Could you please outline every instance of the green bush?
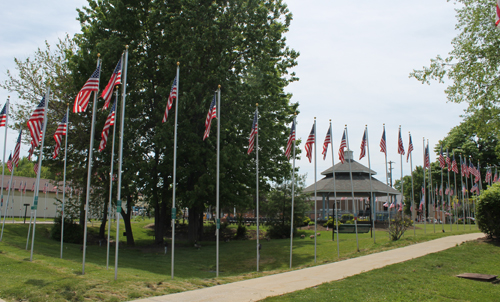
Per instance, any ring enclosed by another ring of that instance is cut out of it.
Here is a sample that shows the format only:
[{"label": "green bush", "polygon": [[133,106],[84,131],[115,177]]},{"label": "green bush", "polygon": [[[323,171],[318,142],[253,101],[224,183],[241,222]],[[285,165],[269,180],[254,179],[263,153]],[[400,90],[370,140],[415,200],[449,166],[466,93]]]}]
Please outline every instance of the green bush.
[{"label": "green bush", "polygon": [[303,226],[305,226],[309,225],[309,224],[311,221],[312,220],[308,217],[306,217],[303,221]]},{"label": "green bush", "polygon": [[[271,238],[272,239],[281,239],[290,238],[290,228],[291,228],[289,224],[271,224],[268,226],[267,233],[267,237]],[[295,231],[294,229],[294,233],[295,235]]]},{"label": "green bush", "polygon": [[[64,242],[69,243],[83,244],[83,228],[78,224],[77,224],[71,220],[66,218],[64,221]],[[50,234],[52,239],[60,241],[61,239],[61,216],[54,218],[54,224],[51,229],[51,233]]]},{"label": "green bush", "polygon": [[482,192],[477,203],[477,212],[476,214],[477,224],[480,230],[488,236],[488,237],[493,238],[500,240],[500,184],[496,183],[490,187]]},{"label": "green bush", "polygon": [[344,223],[347,221],[352,220],[354,219],[354,215],[352,214],[343,214],[341,217],[341,222]]},{"label": "green bush", "polygon": [[237,230],[235,235],[235,239],[247,239],[247,230],[246,226],[242,225],[238,225]]},{"label": "green bush", "polygon": [[314,221],[310,221],[308,225],[311,226],[315,225],[315,222]]},{"label": "green bush", "polygon": [[[335,226],[334,218],[330,216],[327,222],[322,225],[325,227],[330,227],[330,228]],[[337,221],[338,225],[339,225],[343,224],[339,221]]]}]

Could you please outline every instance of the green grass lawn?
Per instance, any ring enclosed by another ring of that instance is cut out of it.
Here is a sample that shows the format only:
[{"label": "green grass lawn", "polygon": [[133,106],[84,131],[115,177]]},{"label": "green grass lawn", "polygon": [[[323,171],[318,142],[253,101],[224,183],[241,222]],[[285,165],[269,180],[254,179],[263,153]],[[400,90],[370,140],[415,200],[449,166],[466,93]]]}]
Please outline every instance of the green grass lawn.
[{"label": "green grass lawn", "polygon": [[[220,242],[220,276],[215,278],[216,260],[216,242],[201,242],[201,249],[196,249],[189,243],[177,240],[175,251],[175,278],[171,279],[171,263],[170,244],[166,255],[163,246],[154,246],[152,238],[153,230],[147,227],[153,220],[134,220],[133,225],[134,237],[136,241],[136,247],[126,247],[125,237],[120,237],[120,246],[118,268],[118,280],[114,282],[114,259],[115,251],[113,246],[110,255],[110,269],[106,270],[106,245],[87,245],[85,272],[82,276],[82,256],[81,245],[64,243],[64,259],[60,259],[60,242],[49,238],[51,225],[37,224],[33,261],[30,263],[30,250],[25,250],[28,224],[5,224],[4,239],[0,244],[0,262],[2,281],[0,288],[0,298],[7,300],[52,301],[81,301],[85,300],[100,301],[124,301],[137,298],[173,293],[277,273],[289,270],[289,239],[262,241],[260,272],[256,272],[256,241],[251,240]],[[396,242],[390,242],[386,231],[376,231],[376,245],[369,234],[359,234],[360,253],[356,251],[355,234],[340,234],[340,260],[395,248],[450,235],[477,232],[476,226],[457,229],[454,224],[452,232],[445,228],[446,233],[441,233],[441,226],[436,225],[436,234],[432,225],[428,225],[424,235],[423,225],[418,225],[417,233],[415,237],[411,228],[402,239]],[[293,250],[293,269],[301,268],[314,265],[314,240],[309,238],[313,231],[299,231],[306,235],[305,239],[295,238]],[[317,264],[338,261],[336,242],[331,240],[331,231],[320,231],[321,235],[317,239]],[[97,233],[99,224],[94,222],[93,226],[89,223],[89,233]],[[111,234],[114,241],[116,224],[113,223]],[[120,234],[124,230],[124,226],[120,225]]]},{"label": "green grass lawn", "polygon": [[269,302],[274,301],[500,301],[500,284],[462,279],[455,276],[464,273],[477,273],[495,275],[500,275],[500,245],[491,242],[475,241],[461,244],[461,245],[447,250],[404,262],[325,284],[312,288],[295,292],[281,296],[268,298],[263,301]]}]

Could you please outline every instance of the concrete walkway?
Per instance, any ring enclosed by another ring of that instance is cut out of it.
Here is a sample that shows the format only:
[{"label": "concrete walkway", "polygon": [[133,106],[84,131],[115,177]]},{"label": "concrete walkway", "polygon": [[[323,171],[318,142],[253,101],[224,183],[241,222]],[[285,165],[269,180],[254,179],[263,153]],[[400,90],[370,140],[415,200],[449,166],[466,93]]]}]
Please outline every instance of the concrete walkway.
[{"label": "concrete walkway", "polygon": [[402,262],[450,248],[467,241],[474,240],[485,236],[482,232],[462,235],[450,236],[405,247],[359,257],[337,262],[268,276],[184,292],[167,295],[135,300],[137,302],[191,301],[220,301],[236,302],[251,301],[257,301],[270,296],[275,296],[319,285],[323,283],[339,280],[344,278],[389,265]]}]

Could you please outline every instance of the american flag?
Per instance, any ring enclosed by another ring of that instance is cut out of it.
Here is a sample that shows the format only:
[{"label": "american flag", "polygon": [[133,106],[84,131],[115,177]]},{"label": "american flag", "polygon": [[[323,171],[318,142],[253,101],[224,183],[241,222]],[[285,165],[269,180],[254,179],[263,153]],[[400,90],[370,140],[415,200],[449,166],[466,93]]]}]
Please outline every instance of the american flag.
[{"label": "american flag", "polygon": [[419,210],[422,211],[424,203],[424,197],[423,195],[419,205]]},{"label": "american flag", "polygon": [[367,130],[366,127],[363,135],[361,144],[360,149],[360,155],[359,160],[361,160],[366,154],[367,138],[367,134],[366,132]]},{"label": "american flag", "polygon": [[497,0],[496,9],[496,20],[495,24],[497,28],[498,27],[500,26],[500,0]]},{"label": "american flag", "polygon": [[401,128],[399,128],[398,145],[398,154],[403,155],[405,155],[405,152],[403,143],[401,133]]},{"label": "american flag", "polygon": [[88,105],[90,96],[93,91],[97,92],[99,89],[99,81],[101,64],[99,63],[96,69],[91,76],[87,81],[79,92],[75,99],[73,110],[74,113],[85,112]]},{"label": "american flag", "polygon": [[445,193],[445,195],[449,195],[449,191],[450,192],[448,184],[447,185],[445,191],[444,195]]},{"label": "american flag", "polygon": [[497,171],[495,171],[494,178],[493,177],[493,181],[495,184],[498,180],[498,176]]},{"label": "american flag", "polygon": [[[172,108],[173,104],[173,100],[177,98],[177,77],[175,77],[173,82],[172,86],[168,99],[167,104],[162,122],[163,123],[165,123],[167,121],[168,115],[169,110]],[[215,94],[214,96],[214,101],[215,99]]]},{"label": "american flag", "polygon": [[7,124],[8,109],[7,104],[9,103],[6,103],[3,108],[1,112],[0,113],[0,127],[8,125]]},{"label": "american flag", "polygon": [[439,158],[440,167],[443,168],[441,169],[445,168],[446,164],[445,166],[445,158],[444,158],[442,146],[441,147]]},{"label": "american flag", "polygon": [[389,207],[390,209],[395,207],[394,202],[392,202]]},{"label": "american flag", "polygon": [[40,137],[42,133],[42,125],[44,117],[45,111],[45,97],[43,97],[39,104],[35,109],[33,113],[29,119],[27,123],[27,125],[30,131],[30,134],[32,138],[32,144],[34,144],[34,148],[38,146],[40,141]]},{"label": "american flag", "polygon": [[18,191],[21,192],[22,190],[22,186],[23,182],[21,181],[19,185]]},{"label": "american flag", "polygon": [[450,172],[451,170],[451,157],[450,159],[448,148],[447,151],[446,160],[447,166],[447,168]]},{"label": "american flag", "polygon": [[[248,149],[247,154],[249,154],[253,151],[255,142],[255,138],[258,133],[258,112],[256,109],[254,116],[253,122],[252,124],[252,128],[249,139],[249,145]],[[215,96],[214,99],[215,101]]]},{"label": "american flag", "polygon": [[9,156],[7,163],[7,165],[9,172],[12,172],[13,167],[12,160],[12,152]]},{"label": "american flag", "polygon": [[473,184],[475,185],[471,188],[470,192],[472,193],[475,192],[479,193],[479,191],[478,184]]},{"label": "american flag", "polygon": [[411,153],[414,149],[412,142],[411,134],[409,134],[409,143],[408,148],[407,157],[406,161],[408,162],[409,157]]},{"label": "american flag", "polygon": [[462,181],[462,193],[464,193],[464,195],[467,191],[467,190],[464,183]]},{"label": "american flag", "polygon": [[47,189],[48,185],[49,184],[45,183],[43,191],[43,193],[47,193]]},{"label": "american flag", "polygon": [[380,143],[380,148],[381,148],[380,152],[382,152],[386,155],[387,155],[386,150],[386,141],[385,126],[384,127],[383,132]]},{"label": "american flag", "polygon": [[474,182],[476,183],[480,181],[481,181],[481,176],[479,163],[478,162],[478,166],[479,167],[475,168],[475,180]]},{"label": "american flag", "polygon": [[39,168],[38,163],[37,161],[34,165],[34,170],[35,174],[38,174],[38,166]]},{"label": "american flag", "polygon": [[24,185],[23,192],[25,195],[26,191],[27,183],[25,180]]},{"label": "american flag", "polygon": [[115,123],[115,117],[116,101],[115,101],[112,106],[109,114],[106,120],[103,130],[101,134],[101,139],[99,147],[99,152],[101,152],[105,149],[109,132],[110,127],[114,125]]},{"label": "american flag", "polygon": [[426,168],[430,168],[430,161],[429,148],[428,143],[425,150],[424,166],[424,170]]},{"label": "american flag", "polygon": [[[33,192],[35,188],[35,182],[33,182],[32,189]],[[36,165],[37,165],[37,164],[36,163]],[[35,171],[35,173],[36,173],[36,172]]]},{"label": "american flag", "polygon": [[347,146],[346,137],[346,131],[344,130],[342,138],[339,149],[338,153],[339,157],[339,160],[342,162],[340,163],[344,163],[345,159],[344,154],[344,150]]},{"label": "american flag", "polygon": [[289,137],[287,143],[285,154],[288,160],[290,159],[293,143],[295,140],[295,119],[292,123]]},{"label": "american flag", "polygon": [[13,163],[17,168],[19,164],[20,150],[21,142],[22,130],[20,130],[16,145],[15,144],[14,154],[12,160]]},{"label": "american flag", "polygon": [[323,155],[323,160],[327,159],[326,158],[327,153],[328,145],[331,144],[332,140],[331,135],[331,127],[329,127],[324,141],[322,153]]},{"label": "american flag", "polygon": [[312,146],[315,142],[315,124],[313,124],[310,134],[307,139],[305,146],[306,154],[306,156],[309,160],[310,163],[312,160]]},{"label": "american flag", "polygon": [[[205,122],[205,130],[204,134],[203,139],[204,140],[209,137],[212,119],[217,117],[216,97],[215,93],[214,96],[209,108]],[[257,117],[257,111],[255,114],[255,118]],[[248,154],[251,152],[249,150]],[[166,120],[165,118],[164,116],[164,120]],[[253,134],[253,130],[252,128],[252,132]],[[255,119],[254,118],[254,121],[255,123]],[[253,145],[252,148],[253,150]]]},{"label": "american flag", "polygon": [[113,89],[116,85],[120,85],[121,83],[122,64],[120,63],[122,62],[121,57],[115,68],[107,85],[103,91],[101,95],[101,98],[105,100],[105,103],[103,107],[103,110],[107,109],[110,103],[111,98],[113,93]]},{"label": "american flag", "polygon": [[[472,162],[470,160],[469,162],[468,173],[472,174],[471,175],[475,175],[474,168],[475,170],[475,168]],[[469,175],[467,176],[468,178],[469,176]]]},{"label": "american flag", "polygon": [[456,160],[454,155],[453,153],[452,162],[452,166],[451,164],[452,170],[455,174],[458,174],[458,169]]},{"label": "american flag", "polygon": [[66,135],[67,127],[67,115],[65,115],[62,120],[59,124],[54,135],[54,138],[56,143],[53,156],[53,159],[55,159],[58,155],[62,141],[62,136],[65,135]]},{"label": "american flag", "polygon": [[33,139],[30,144],[30,148],[28,152],[28,157],[27,157],[29,161],[31,161],[31,157],[33,153],[35,148],[33,144]]},{"label": "american flag", "polygon": [[489,168],[487,168],[487,170],[485,178],[485,182],[488,183],[491,181],[492,173],[491,174],[491,169]]},{"label": "american flag", "polygon": [[440,185],[439,194],[441,196],[443,196],[443,185],[442,184]]}]

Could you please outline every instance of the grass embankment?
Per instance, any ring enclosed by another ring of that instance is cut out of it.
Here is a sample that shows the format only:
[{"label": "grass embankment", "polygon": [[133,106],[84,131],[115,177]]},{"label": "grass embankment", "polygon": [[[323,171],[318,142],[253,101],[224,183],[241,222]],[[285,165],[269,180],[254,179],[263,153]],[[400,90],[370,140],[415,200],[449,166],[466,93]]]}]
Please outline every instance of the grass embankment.
[{"label": "grass embankment", "polygon": [[[171,261],[170,244],[166,255],[163,246],[155,246],[152,242],[153,230],[146,227],[152,220],[133,221],[133,229],[136,247],[127,247],[124,241],[126,237],[120,237],[120,245],[118,269],[118,280],[114,282],[114,246],[110,253],[110,268],[106,270],[106,246],[87,245],[85,272],[82,276],[82,256],[81,245],[73,244],[64,244],[63,259],[60,259],[60,243],[49,238],[51,225],[37,225],[33,261],[30,263],[30,250],[25,250],[28,224],[5,224],[4,239],[0,244],[0,263],[2,278],[0,289],[0,297],[7,300],[52,301],[80,301],[87,300],[124,301],[143,297],[161,295],[236,281],[289,270],[289,239],[265,241],[261,240],[262,245],[260,267],[260,272],[256,273],[256,242],[252,240],[220,242],[220,275],[215,278],[216,252],[215,242],[201,242],[202,247],[198,250],[186,242],[176,241],[175,256],[175,278],[171,279]],[[475,226],[457,229],[454,224],[452,233],[445,227],[446,233],[442,233],[440,226],[436,225],[436,234],[432,225],[427,225],[427,231],[424,235],[423,225],[419,225],[415,237],[412,229],[398,242],[390,242],[385,231],[376,231],[376,245],[369,234],[359,234],[360,253],[356,251],[355,234],[340,234],[340,260],[404,246],[445,236],[476,232]],[[293,269],[314,265],[314,240],[308,238],[314,232],[305,230],[306,239],[295,238],[293,250]],[[331,240],[331,231],[319,231],[322,235],[317,238],[317,264],[338,261],[336,242]],[[89,227],[89,232],[97,232],[98,223]],[[112,240],[114,240],[116,224],[112,224]],[[120,230],[125,230],[122,224]]]},{"label": "grass embankment", "polygon": [[375,270],[334,282],[326,283],[316,287],[287,294],[282,296],[267,298],[265,302],[280,301],[500,301],[500,284],[462,279],[455,276],[464,273],[477,273],[495,275],[500,275],[500,245],[497,243],[481,241],[465,242],[459,246],[437,253]]}]

